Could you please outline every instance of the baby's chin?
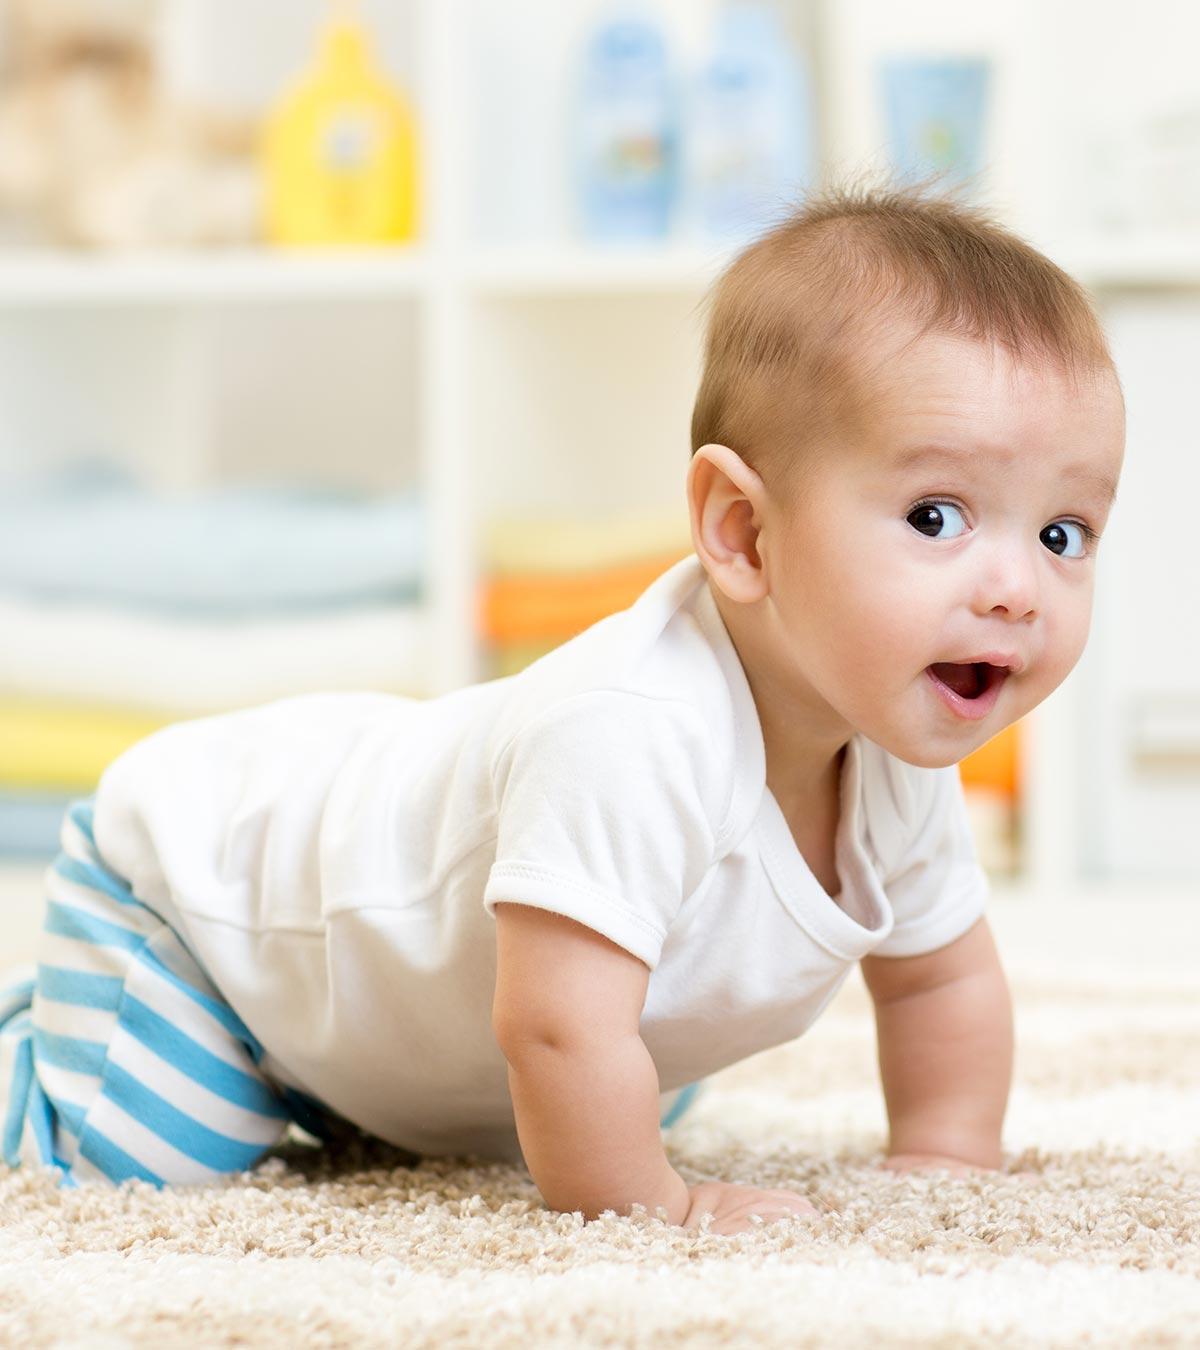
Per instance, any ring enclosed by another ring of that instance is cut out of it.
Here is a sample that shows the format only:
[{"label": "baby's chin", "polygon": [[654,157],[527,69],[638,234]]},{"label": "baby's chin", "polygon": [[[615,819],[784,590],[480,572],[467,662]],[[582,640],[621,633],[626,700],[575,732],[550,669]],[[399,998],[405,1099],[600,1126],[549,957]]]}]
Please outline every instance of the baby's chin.
[{"label": "baby's chin", "polygon": [[865,735],[898,760],[918,768],[937,769],[957,764],[994,737],[1011,723],[997,719],[994,724],[988,719],[987,731],[978,731],[970,737],[928,737],[916,740],[909,734],[882,735],[877,738],[864,730]]}]

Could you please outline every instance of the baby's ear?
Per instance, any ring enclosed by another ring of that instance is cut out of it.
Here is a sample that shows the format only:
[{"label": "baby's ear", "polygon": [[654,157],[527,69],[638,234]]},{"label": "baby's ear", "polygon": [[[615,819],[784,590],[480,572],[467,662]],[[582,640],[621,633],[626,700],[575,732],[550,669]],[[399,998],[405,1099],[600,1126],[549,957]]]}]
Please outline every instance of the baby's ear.
[{"label": "baby's ear", "polygon": [[767,595],[766,578],[757,545],[766,490],[760,476],[731,448],[717,444],[706,444],[695,451],[686,481],[693,545],[711,579],[728,598],[738,603],[753,603]]}]

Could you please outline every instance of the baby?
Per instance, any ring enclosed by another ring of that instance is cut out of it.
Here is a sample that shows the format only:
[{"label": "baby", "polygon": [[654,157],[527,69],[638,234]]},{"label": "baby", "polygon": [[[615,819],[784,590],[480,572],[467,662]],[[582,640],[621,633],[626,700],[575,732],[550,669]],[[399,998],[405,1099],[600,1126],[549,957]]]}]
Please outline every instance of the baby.
[{"label": "baby", "polygon": [[986,887],[968,832],[956,762],[1043,700],[1077,663],[1088,631],[1096,555],[1123,461],[1123,398],[1102,331],[1082,289],[1043,256],[973,210],[916,192],[853,192],[818,196],[734,260],[715,289],[686,487],[695,553],[665,573],[626,611],[605,619],[519,674],[420,702],[375,693],[312,695],[170,727],[124,753],[63,823],[63,851],[52,869],[38,968],[0,990],[0,1126],[6,1163],[57,1166],[63,1182],[195,1183],[253,1166],[294,1122],[319,1139],[356,1128],[419,1154],[524,1159],[548,1206],[588,1217],[641,1205],[674,1224],[726,1233],[813,1207],[800,1193],[709,1180],[690,1187],[669,1162],[661,1136],[707,1074],[805,1033],[858,962],[875,1005],[891,1167],[998,1168],[1012,1060],[1011,1001],[984,914]]}]

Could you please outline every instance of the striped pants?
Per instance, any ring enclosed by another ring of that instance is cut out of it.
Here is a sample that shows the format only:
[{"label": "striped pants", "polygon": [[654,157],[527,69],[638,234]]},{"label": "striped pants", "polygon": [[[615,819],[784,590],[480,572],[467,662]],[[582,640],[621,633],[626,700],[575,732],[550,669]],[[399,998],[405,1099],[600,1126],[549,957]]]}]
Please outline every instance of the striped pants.
[{"label": "striped pants", "polygon": [[[0,1163],[58,1168],[60,1184],[112,1183],[135,1177],[156,1185],[202,1183],[251,1168],[286,1135],[290,1122],[321,1141],[355,1129],[305,1093],[269,1081],[259,1067],[263,1050],[170,926],[105,865],[95,846],[90,802],[73,804],[63,825],[61,853],[47,874],[47,904],[36,969],[0,977]],[[691,1084],[669,1095],[661,1125],[669,1128],[687,1110],[701,1085]]]},{"label": "striped pants", "polygon": [[292,1119],[320,1137],[319,1105],[298,1092],[271,1084],[257,1068],[263,1050],[170,927],[157,913],[133,896],[127,883],[105,866],[94,845],[90,802],[72,805],[62,828],[62,852],[47,874],[47,904],[36,969],[0,977],[0,1159],[9,1166],[57,1167],[62,1186],[140,1178],[155,1185],[203,1183],[222,1174],[250,1169],[284,1135]]}]

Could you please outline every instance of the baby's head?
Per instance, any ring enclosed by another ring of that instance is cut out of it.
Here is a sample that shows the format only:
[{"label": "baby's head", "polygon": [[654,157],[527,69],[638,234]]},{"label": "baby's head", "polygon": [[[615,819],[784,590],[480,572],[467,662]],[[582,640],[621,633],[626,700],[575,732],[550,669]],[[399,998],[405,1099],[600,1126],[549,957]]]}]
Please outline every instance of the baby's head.
[{"label": "baby's head", "polygon": [[910,191],[854,192],[820,196],[738,256],[717,284],[710,314],[703,377],[693,416],[693,458],[688,478],[693,540],[756,697],[833,749],[855,730],[912,764],[953,764],[1044,699],[1068,674],[1083,651],[1090,619],[1097,543],[1112,505],[1124,449],[1124,402],[1103,332],[1083,289],[1041,254],[973,209]]}]

